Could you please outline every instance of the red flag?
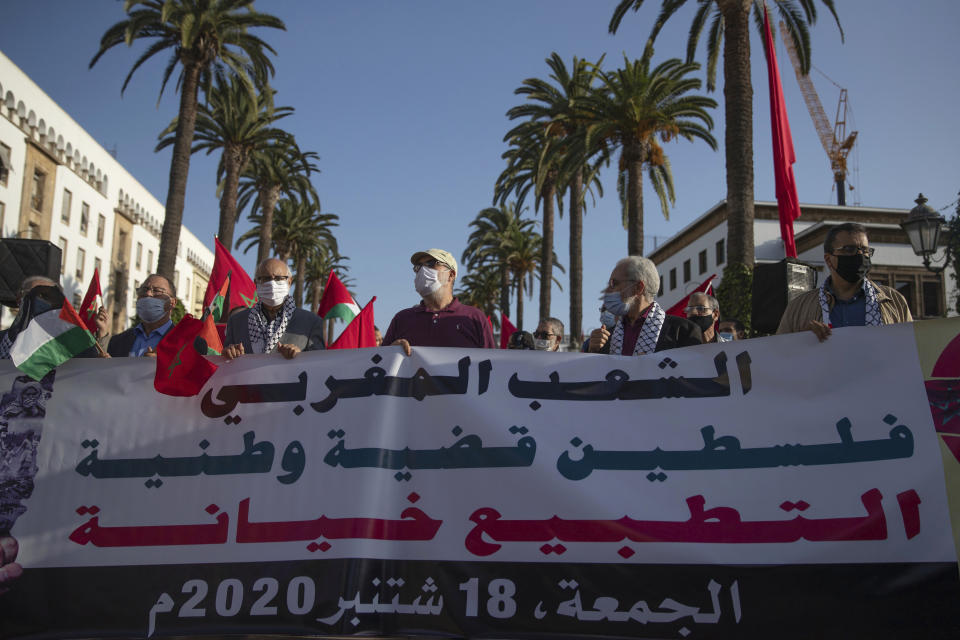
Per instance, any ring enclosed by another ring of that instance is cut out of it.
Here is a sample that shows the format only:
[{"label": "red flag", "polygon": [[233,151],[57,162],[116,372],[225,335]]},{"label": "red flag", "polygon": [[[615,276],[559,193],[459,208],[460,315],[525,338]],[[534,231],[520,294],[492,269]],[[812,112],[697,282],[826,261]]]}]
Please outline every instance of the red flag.
[{"label": "red flag", "polygon": [[196,348],[197,338],[207,339],[213,326],[211,316],[203,321],[186,314],[180,322],[170,329],[157,346],[157,363],[154,386],[156,390],[167,395],[180,396],[196,396],[218,367],[200,354]]},{"label": "red flag", "polygon": [[101,307],[103,306],[98,269],[95,269],[91,280],[79,310],[79,314],[84,324],[88,330],[95,334],[97,332],[96,317]]},{"label": "red flag", "polygon": [[500,349],[507,349],[511,335],[517,331],[517,329],[509,320],[506,315],[502,313],[501,323]]},{"label": "red flag", "polygon": [[375,295],[370,301],[346,327],[336,341],[331,344],[327,349],[341,349],[375,347],[376,343],[374,332],[374,320],[373,303],[376,299]]},{"label": "red flag", "polygon": [[795,179],[792,166],[796,160],[773,42],[768,16],[765,9],[764,25],[770,99],[771,127],[776,190],[781,231],[786,257],[797,258],[793,227],[793,221],[800,217],[800,209]]},{"label": "red flag", "polygon": [[253,281],[246,272],[223,245],[215,237],[215,260],[203,301],[203,308],[209,307],[219,292],[228,275],[230,276],[229,294],[224,304],[224,316],[231,309],[238,306],[252,307],[256,300],[256,287]]},{"label": "red flag", "polygon": [[712,295],[712,280],[717,276],[713,274],[695,289],[682,299],[666,311],[667,315],[686,317],[684,310],[688,303],[690,297],[695,293],[704,293],[708,295]]}]

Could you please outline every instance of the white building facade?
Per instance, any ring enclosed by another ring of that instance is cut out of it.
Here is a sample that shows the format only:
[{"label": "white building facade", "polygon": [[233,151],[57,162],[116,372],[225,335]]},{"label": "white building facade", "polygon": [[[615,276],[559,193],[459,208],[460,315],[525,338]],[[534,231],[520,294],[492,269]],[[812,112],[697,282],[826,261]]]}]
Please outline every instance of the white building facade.
[{"label": "white building facade", "polygon": [[[49,240],[62,248],[61,283],[68,299],[77,304],[83,296],[96,268],[99,272],[100,284],[114,333],[125,329],[135,312],[135,290],[156,267],[165,208],[98,143],[0,51],[0,231],[4,238],[32,238]],[[199,313],[215,255],[184,226],[181,230],[175,275],[177,294],[189,313]]]},{"label": "white building facade", "polygon": [[[871,247],[876,248],[869,277],[875,282],[896,288],[904,295],[916,319],[956,315],[955,304],[958,294],[956,283],[946,272],[938,274],[928,271],[923,265],[922,259],[914,254],[908,239],[898,224],[908,216],[909,209],[899,209],[801,204],[801,218],[794,222],[795,241],[799,260],[818,268],[820,283],[829,274],[825,271],[823,244],[829,228],[845,222],[857,222],[867,227]],[[661,279],[660,305],[668,308],[677,303],[715,273],[714,286],[719,286],[726,263],[727,213],[726,201],[721,201],[647,256],[657,264]],[[778,262],[785,257],[776,202],[757,202],[755,206],[754,238],[756,263]]]}]

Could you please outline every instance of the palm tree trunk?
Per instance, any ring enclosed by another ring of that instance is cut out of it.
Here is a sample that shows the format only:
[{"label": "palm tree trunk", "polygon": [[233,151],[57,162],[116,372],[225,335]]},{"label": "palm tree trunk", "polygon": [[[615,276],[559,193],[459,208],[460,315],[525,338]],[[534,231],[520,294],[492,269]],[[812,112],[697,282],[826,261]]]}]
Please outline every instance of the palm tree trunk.
[{"label": "palm tree trunk", "polygon": [[523,327],[523,296],[524,292],[523,287],[523,277],[521,276],[517,278],[517,316],[515,324],[518,331],[522,331]]},{"label": "palm tree trunk", "polygon": [[751,7],[751,0],[727,0],[718,3],[724,18],[724,49],[723,54],[725,129],[725,147],[728,225],[727,246],[728,265],[739,263],[752,267],[754,263],[754,182],[752,136],[753,131],[752,110],[752,90],[750,60],[749,12]]},{"label": "palm tree trunk", "polygon": [[627,173],[628,242],[628,256],[643,256],[643,207],[642,176],[643,160],[638,145],[632,145],[629,149],[625,146],[623,151]]},{"label": "palm tree trunk", "polygon": [[279,187],[272,186],[260,192],[260,202],[263,219],[261,224],[261,228],[257,261],[258,265],[264,260],[269,257],[272,243],[272,225],[274,210],[279,197]]},{"label": "palm tree trunk", "polygon": [[574,175],[569,190],[569,201],[568,206],[570,222],[569,254],[570,268],[570,305],[568,335],[570,344],[575,349],[579,349],[582,333],[582,268],[583,212],[582,196],[583,192],[583,170],[579,168]]},{"label": "palm tree trunk", "polygon": [[201,69],[199,65],[184,63],[183,80],[174,146],[172,155],[164,219],[158,256],[157,272],[178,286],[174,278],[185,199],[186,187],[198,106],[199,77]]},{"label": "palm tree trunk", "polygon": [[329,346],[333,342],[334,328],[334,321],[336,321],[332,318],[327,320],[327,334],[326,345]]},{"label": "palm tree trunk", "polygon": [[509,271],[505,264],[501,268],[500,311],[504,314],[509,315],[510,297]]},{"label": "palm tree trunk", "polygon": [[243,161],[240,150],[227,145],[223,152],[223,162],[225,171],[224,184],[224,190],[220,200],[220,216],[218,234],[220,241],[227,247],[232,247],[237,217],[237,205],[239,182],[239,178],[243,168]]},{"label": "palm tree trunk", "polygon": [[304,275],[306,261],[304,256],[299,256],[296,261],[296,274],[294,296],[295,303],[298,309],[302,306],[302,294],[304,290],[305,273]]},{"label": "palm tree trunk", "polygon": [[539,318],[545,318],[550,316],[553,261],[554,219],[554,202],[556,195],[555,177],[549,176],[546,181],[542,190],[543,206],[543,227],[540,272],[540,285]]},{"label": "palm tree trunk", "polygon": [[315,314],[318,310],[321,297],[321,289],[322,285],[318,282],[314,282],[312,289],[311,312]]}]

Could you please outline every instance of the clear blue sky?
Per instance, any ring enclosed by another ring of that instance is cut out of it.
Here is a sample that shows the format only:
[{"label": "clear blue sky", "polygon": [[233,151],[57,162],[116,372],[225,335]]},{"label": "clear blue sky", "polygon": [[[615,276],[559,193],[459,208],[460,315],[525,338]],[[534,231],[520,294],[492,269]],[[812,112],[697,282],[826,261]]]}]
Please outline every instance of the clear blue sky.
[{"label": "clear blue sky", "polygon": [[[322,173],[315,180],[325,212],[340,214],[339,238],[342,253],[349,256],[353,287],[361,305],[375,294],[377,323],[384,329],[395,311],[417,302],[408,257],[417,249],[439,246],[461,257],[472,218],[491,202],[493,184],[502,167],[503,135],[511,126],[504,113],[521,100],[512,92],[527,76],[547,77],[546,57],[556,50],[568,63],[574,55],[594,61],[606,52],[606,69],[640,53],[660,3],[650,0],[640,13],[629,13],[615,37],[606,28],[616,0],[488,0],[484,2],[351,0],[259,1],[256,8],[283,18],[288,30],[259,32],[275,49],[277,104],[296,107],[296,115],[284,121],[304,149],[318,151]],[[847,0],[837,3],[846,43],[819,2],[820,18],[813,30],[813,64],[847,90],[859,143],[851,159],[857,191],[848,194],[848,203],[908,209],[921,190],[936,210],[955,201],[960,187],[957,62],[960,58],[960,4],[954,0]],[[163,203],[171,151],[153,153],[157,135],[177,112],[172,84],[158,106],[157,99],[165,56],[139,69],[123,97],[119,92],[123,79],[145,44],[112,50],[91,70],[86,69],[104,31],[125,16],[117,0],[6,0],[0,22],[0,48],[105,148],[117,147],[119,161]],[[646,186],[646,234],[670,237],[725,196],[724,156],[700,143],[681,141],[668,145],[678,199],[667,222]],[[608,171],[604,198],[589,206],[584,222],[584,328],[596,325],[595,300],[615,260],[627,253],[613,173]],[[833,203],[832,175],[782,46],[777,47],[797,158],[795,169],[801,203]],[[753,34],[755,199],[774,200],[765,68],[759,38]],[[192,160],[184,223],[203,240],[216,234],[218,210],[214,179],[217,157],[200,155]],[[683,55],[693,6],[691,2],[660,35],[655,60]],[[812,76],[831,119],[840,90],[815,71]],[[557,221],[556,248],[561,264],[569,264],[567,218]],[[569,306],[566,282],[562,291],[554,287],[552,313],[567,322]],[[714,135],[723,144],[723,119],[721,75]],[[537,296],[525,301],[525,329],[536,325]],[[254,250],[240,258],[252,273]]]}]

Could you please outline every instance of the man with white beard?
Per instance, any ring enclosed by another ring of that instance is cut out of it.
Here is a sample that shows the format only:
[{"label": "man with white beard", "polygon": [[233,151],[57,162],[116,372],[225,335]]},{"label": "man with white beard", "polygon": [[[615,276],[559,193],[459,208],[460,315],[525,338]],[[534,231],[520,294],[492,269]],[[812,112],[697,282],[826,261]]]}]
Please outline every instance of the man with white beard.
[{"label": "man with white beard", "polygon": [[430,249],[416,252],[411,258],[415,275],[415,287],[422,300],[418,305],[398,312],[394,317],[383,339],[383,345],[400,345],[409,356],[411,346],[458,347],[471,348],[495,348],[491,327],[483,312],[474,307],[460,303],[452,294],[458,265],[451,253],[441,249]]}]

